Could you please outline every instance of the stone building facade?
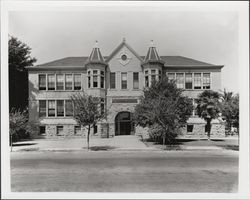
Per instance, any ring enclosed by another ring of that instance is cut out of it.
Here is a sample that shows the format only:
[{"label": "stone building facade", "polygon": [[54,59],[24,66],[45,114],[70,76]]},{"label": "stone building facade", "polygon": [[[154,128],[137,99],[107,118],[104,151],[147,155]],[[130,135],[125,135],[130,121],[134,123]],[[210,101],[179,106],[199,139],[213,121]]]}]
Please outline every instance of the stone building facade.
[{"label": "stone building facade", "polygon": [[[92,137],[102,137],[106,138],[121,135],[131,135],[131,134],[147,136],[147,128],[135,127],[132,119],[132,115],[135,107],[138,103],[144,87],[149,87],[152,80],[157,80],[165,75],[172,79],[176,80],[177,87],[185,89],[183,94],[195,99],[199,93],[205,90],[213,90],[218,91],[221,87],[221,73],[222,65],[215,65],[180,56],[159,56],[155,47],[152,43],[147,51],[146,56],[139,56],[127,43],[124,39],[113,51],[109,56],[103,57],[99,48],[96,43],[89,57],[68,57],[32,67],[29,67],[29,120],[38,125],[37,135],[44,135],[48,138],[61,137],[85,137],[86,131],[84,127],[80,127],[73,117],[72,103],[69,98],[73,93],[82,92],[98,97],[102,98],[101,108],[107,111],[106,119],[97,124],[91,131]],[[187,121],[187,126],[182,129],[179,137],[194,138],[201,138],[206,137],[205,128],[205,121],[200,118],[193,111],[193,116]],[[225,137],[224,124],[220,119],[212,120],[212,126],[211,137]]]}]

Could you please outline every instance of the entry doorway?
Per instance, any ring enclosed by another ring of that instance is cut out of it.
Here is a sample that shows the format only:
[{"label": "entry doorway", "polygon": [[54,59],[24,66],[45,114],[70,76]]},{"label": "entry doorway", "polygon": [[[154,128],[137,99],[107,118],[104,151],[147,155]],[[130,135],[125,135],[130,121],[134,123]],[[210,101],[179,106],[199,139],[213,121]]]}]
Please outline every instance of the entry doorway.
[{"label": "entry doorway", "polygon": [[115,135],[133,135],[134,133],[134,124],[132,120],[132,113],[128,112],[122,112],[118,113],[115,119]]}]

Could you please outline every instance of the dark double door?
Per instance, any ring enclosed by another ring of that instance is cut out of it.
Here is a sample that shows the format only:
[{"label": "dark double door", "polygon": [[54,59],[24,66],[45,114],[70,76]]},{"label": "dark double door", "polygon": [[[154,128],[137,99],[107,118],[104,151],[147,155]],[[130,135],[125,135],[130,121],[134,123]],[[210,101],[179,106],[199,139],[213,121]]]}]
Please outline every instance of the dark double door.
[{"label": "dark double door", "polygon": [[132,116],[130,112],[121,112],[117,114],[115,121],[115,135],[129,135],[134,134],[134,126],[132,120]]}]

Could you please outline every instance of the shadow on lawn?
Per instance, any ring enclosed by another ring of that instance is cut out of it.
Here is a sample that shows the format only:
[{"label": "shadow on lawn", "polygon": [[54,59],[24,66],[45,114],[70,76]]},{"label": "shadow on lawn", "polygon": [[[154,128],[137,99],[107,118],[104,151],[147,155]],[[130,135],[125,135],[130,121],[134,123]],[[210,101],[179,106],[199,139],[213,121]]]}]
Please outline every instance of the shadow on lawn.
[{"label": "shadow on lawn", "polygon": [[12,145],[13,147],[22,146],[28,146],[35,145],[38,143],[19,143],[17,144],[13,143]]},{"label": "shadow on lawn", "polygon": [[[111,150],[117,148],[113,146],[109,146],[107,145],[105,146],[91,146],[90,149],[92,151],[106,151]],[[86,149],[86,147],[82,148],[85,149]]]}]

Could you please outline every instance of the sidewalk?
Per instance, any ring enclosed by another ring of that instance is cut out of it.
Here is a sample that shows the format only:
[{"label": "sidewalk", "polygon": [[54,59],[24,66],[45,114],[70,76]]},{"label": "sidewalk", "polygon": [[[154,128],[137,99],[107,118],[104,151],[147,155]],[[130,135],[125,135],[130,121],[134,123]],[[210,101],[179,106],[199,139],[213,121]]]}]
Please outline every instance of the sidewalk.
[{"label": "sidewalk", "polygon": [[[116,136],[112,138],[90,138],[90,150],[93,151],[161,151],[166,150],[166,146],[163,146],[159,144],[154,144],[151,142],[142,142],[139,137],[130,135],[128,136]],[[64,139],[37,139],[29,141],[25,141],[14,143],[13,148],[13,152],[24,151],[87,151],[87,142],[86,138],[66,138]],[[237,140],[233,139],[225,139],[206,141],[208,140],[188,140],[188,139],[181,142],[177,145],[171,146],[167,146],[167,150],[178,150],[182,151],[197,150],[224,150],[228,149],[235,150],[231,147],[237,146]]]},{"label": "sidewalk", "polygon": [[[70,151],[87,150],[87,142],[86,138],[66,138],[64,139],[37,139],[30,141],[25,141],[14,143],[13,147],[13,151]],[[135,151],[144,150],[158,150],[152,147],[148,147],[142,142],[141,142],[137,136],[117,136],[112,138],[90,138],[90,149],[93,151],[99,151],[101,150],[106,151],[113,150],[111,151],[128,150],[137,150]]]}]

